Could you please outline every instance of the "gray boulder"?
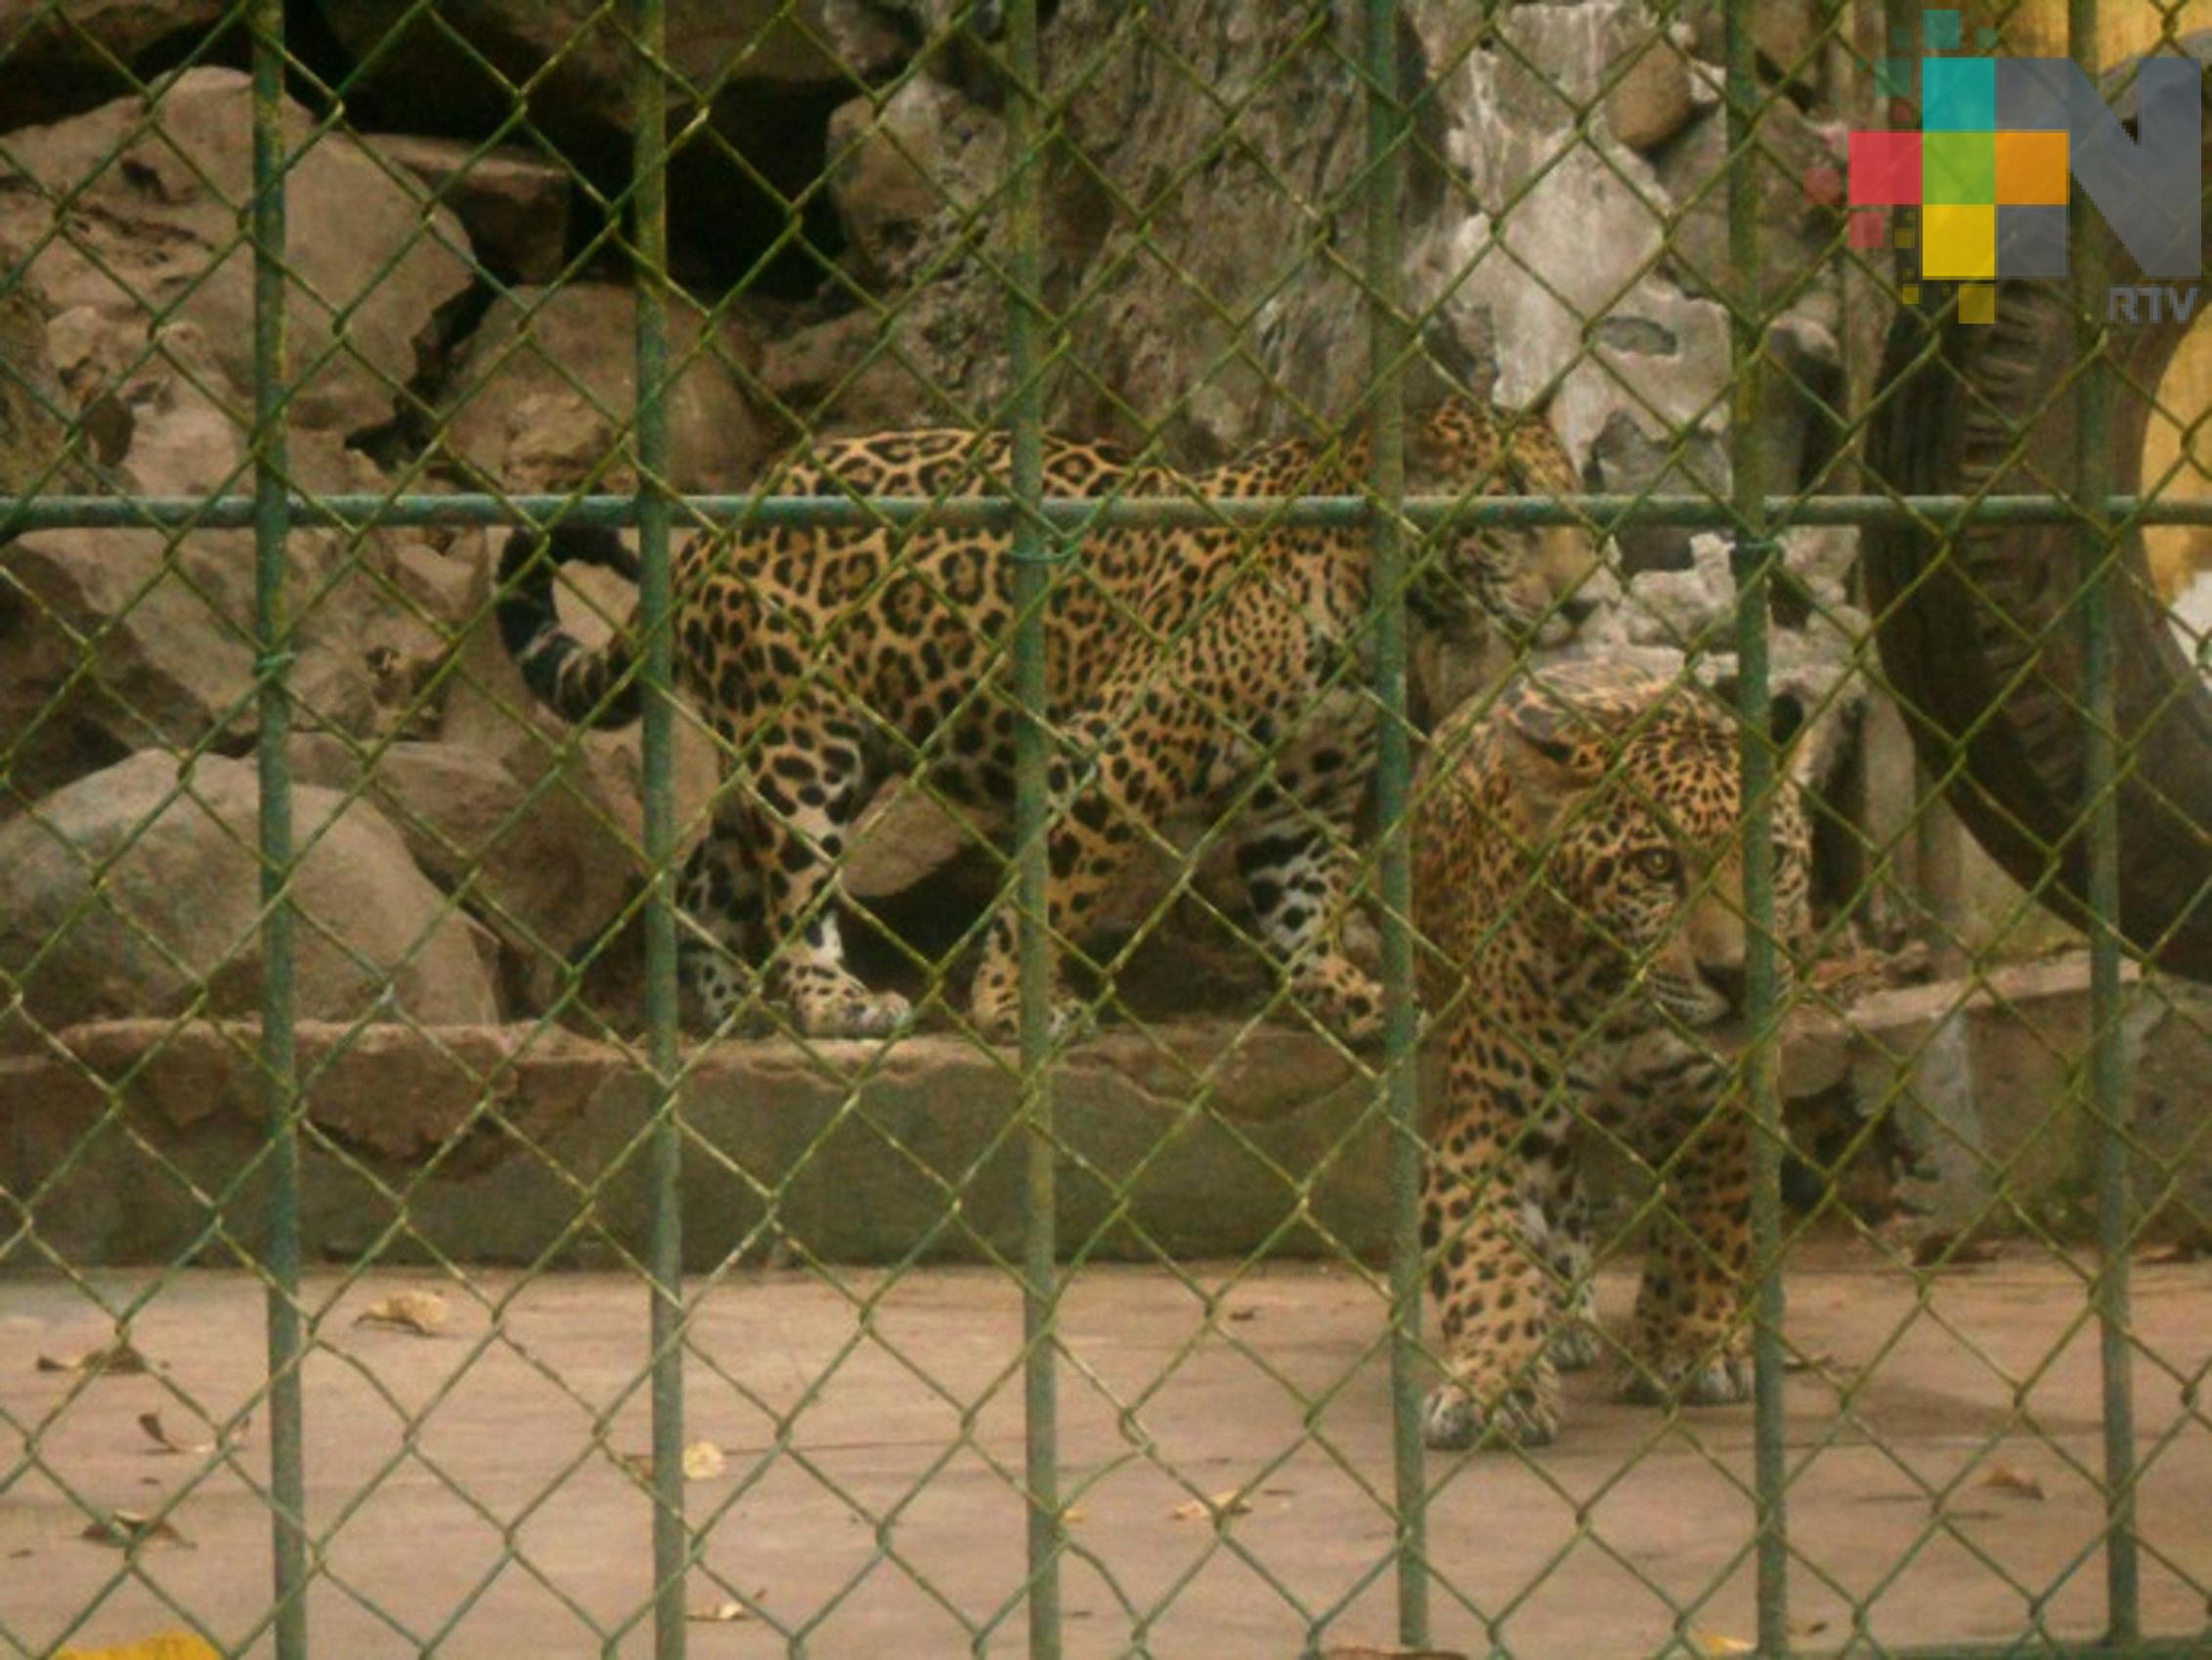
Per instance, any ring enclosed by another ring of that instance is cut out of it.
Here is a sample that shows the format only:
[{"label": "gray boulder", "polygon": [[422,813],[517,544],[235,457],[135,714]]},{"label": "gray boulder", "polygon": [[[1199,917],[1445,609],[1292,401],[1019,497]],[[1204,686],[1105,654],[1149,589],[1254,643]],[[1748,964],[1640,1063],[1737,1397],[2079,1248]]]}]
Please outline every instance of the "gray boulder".
[{"label": "gray boulder", "polygon": [[[83,115],[8,136],[12,169],[0,176],[0,240],[37,248],[28,268],[58,312],[91,306],[99,329],[131,358],[178,325],[190,325],[212,358],[216,380],[202,392],[227,403],[237,423],[251,407],[253,379],[253,261],[239,231],[251,191],[251,101],[248,77],[227,68],[196,68],[164,85],[152,121],[146,100],[126,98]],[[398,391],[416,371],[416,345],[438,308],[461,292],[469,279],[469,242],[454,213],[427,205],[427,192],[406,172],[378,161],[359,141],[337,130],[320,135],[287,173],[288,263],[295,276],[288,318],[296,424],[351,433],[391,419]],[[286,141],[302,145],[312,128],[305,110],[285,107]],[[56,234],[57,200],[71,194]]]},{"label": "gray boulder", "polygon": [[[47,1030],[105,1018],[252,1014],[258,1006],[262,970],[256,828],[261,792],[252,764],[207,755],[188,764],[151,750],[71,784],[0,830],[0,969],[20,989],[20,1012],[0,1034],[0,1046],[21,1047],[36,1038],[26,1020]],[[411,1019],[427,1024],[488,1024],[499,1019],[484,936],[417,869],[399,835],[373,807],[329,790],[301,785],[291,793],[296,846],[303,850],[296,877],[296,1008],[302,1020]]]}]

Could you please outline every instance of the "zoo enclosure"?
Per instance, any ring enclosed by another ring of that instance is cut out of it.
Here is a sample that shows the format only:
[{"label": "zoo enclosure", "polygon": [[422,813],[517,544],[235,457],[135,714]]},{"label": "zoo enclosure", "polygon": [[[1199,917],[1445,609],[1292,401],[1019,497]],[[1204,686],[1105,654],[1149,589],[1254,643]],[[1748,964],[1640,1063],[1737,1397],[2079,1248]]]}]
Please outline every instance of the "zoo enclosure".
[{"label": "zoo enclosure", "polygon": [[[957,18],[947,29],[988,66],[1003,96],[1006,170],[972,212],[1003,238],[972,248],[1005,291],[1006,389],[981,417],[1014,435],[1008,497],[933,502],[701,493],[672,486],[669,396],[687,356],[672,343],[668,183],[672,152],[719,140],[696,120],[672,130],[669,109],[713,103],[669,58],[663,0],[600,7],[629,59],[635,153],[590,251],[620,250],[636,274],[635,409],[625,424],[637,490],[429,492],[412,468],[388,491],[301,489],[286,447],[294,401],[316,372],[349,352],[343,324],[363,295],[329,302],[339,325],[306,365],[286,334],[304,280],[285,232],[287,178],[342,122],[346,84],[325,87],[332,114],[297,137],[284,117],[286,82],[309,72],[286,46],[284,7],[261,0],[236,13],[251,44],[254,186],[237,249],[253,263],[251,488],[169,498],[80,488],[91,459],[58,454],[3,504],[12,533],[57,528],[251,529],[255,555],[254,675],[262,964],[254,1062],[266,1091],[269,1138],[259,1164],[235,1178],[268,1182],[270,1233],[253,1254],[268,1287],[268,1501],[277,1562],[269,1624],[280,1656],[308,1653],[307,1592],[316,1574],[303,1469],[302,1141],[318,1133],[306,1116],[293,969],[304,925],[293,877],[315,840],[293,834],[291,747],[298,618],[315,607],[286,552],[294,531],[327,527],[355,547],[371,529],[585,523],[635,528],[641,572],[636,628],[643,649],[643,1062],[655,1104],[638,1141],[654,1194],[642,1271],[650,1287],[654,1594],[649,1612],[659,1654],[685,1651],[684,1583],[697,1548],[683,1494],[684,1254],[677,1179],[687,1150],[681,1091],[696,1059],[679,1042],[673,881],[685,835],[674,780],[681,713],[672,698],[672,538],[694,526],[974,520],[1011,534],[1019,621],[1008,646],[1024,708],[1045,705],[1044,598],[1081,557],[1084,534],[1106,524],[1364,525],[1375,538],[1374,693],[1383,711],[1372,890],[1388,1007],[1373,1101],[1390,1127],[1394,1570],[1402,1639],[1425,1644],[1436,1582],[1422,1521],[1435,1477],[1419,1444],[1421,1252],[1413,1218],[1420,1154],[1406,813],[1415,737],[1408,713],[1407,584],[1447,528],[1589,522],[1610,533],[1641,525],[1718,529],[1730,539],[1736,593],[1734,702],[1743,721],[1749,970],[1745,1102],[1759,1130],[1753,1217],[1757,1264],[1755,1508],[1759,1652],[1803,1652],[1789,1614],[1788,1454],[1781,1421],[1785,1141],[1776,1055],[1790,1003],[1774,935],[1767,800],[1773,788],[1768,643],[1786,530],[1839,524],[1892,534],[1893,608],[1902,615],[1929,583],[1914,555],[1981,524],[2059,526],[2083,546],[2079,600],[2057,608],[2078,636],[2079,796],[2059,838],[2021,825],[2038,888],[2076,892],[2093,970],[2084,1101],[2097,1125],[2095,1307],[2104,1338],[2108,1641],[2081,1652],[2190,1652],[2141,1638],[2128,1297],[2128,1250],[2139,1234],[2123,1071],[2122,788],[2143,723],[2124,721],[2113,615],[2128,600],[2121,536],[2147,523],[2212,523],[2212,514],[2114,475],[2109,434],[2120,399],[2157,397],[2109,367],[2094,304],[2069,400],[2079,451],[2072,472],[2036,489],[1839,491],[1843,460],[1812,481],[1776,479],[1761,425],[1768,391],[1795,379],[1774,363],[1770,325],[1785,303],[1761,284],[1760,116],[1781,94],[1761,65],[1751,4],[1725,7],[1725,181],[1729,290],[1722,289],[1731,353],[1726,491],[1661,489],[1516,501],[1409,496],[1402,391],[1443,297],[1410,298],[1400,222],[1410,166],[1444,164],[1420,126],[1429,92],[1408,85],[1396,0],[1366,0],[1357,54],[1342,57],[1366,110],[1366,154],[1351,183],[1366,219],[1359,259],[1332,256],[1366,305],[1372,473],[1366,495],[1279,501],[1053,500],[1040,471],[1047,377],[1068,367],[1066,313],[1046,288],[1045,158],[1065,109],[1040,70],[1037,0],[1013,0],[1000,40]],[[1020,1114],[1007,1129],[1024,1152],[1026,1230],[1017,1261],[1028,1319],[1022,1351],[1030,1571],[1023,1600],[1032,1654],[1061,1652],[1060,1570],[1071,1544],[1055,1442],[1056,1315],[1065,1276],[1055,1191],[1067,1151],[1055,1132],[1045,896],[1050,730],[1038,718],[1020,727],[1012,876],[1021,939]],[[1891,369],[1941,378],[1960,331],[1955,296],[1930,295],[1924,328],[1899,328]],[[2154,952],[2189,934],[2194,901],[2133,938]],[[2094,296],[2106,277],[2085,229],[2074,286]],[[2095,63],[2096,5],[2070,9],[2081,61]],[[1845,14],[1837,8],[1806,53],[1838,50]],[[1969,718],[1952,775],[1997,716]],[[30,1195],[21,1198],[16,1244],[37,1249]],[[526,87],[516,86],[512,129],[527,131]],[[1863,417],[1836,407],[1827,416],[1846,436]],[[90,430],[80,410],[52,409],[75,432]],[[803,240],[805,201],[792,199],[792,237]],[[41,1462],[27,1430],[22,1468]],[[1470,30],[1459,56],[1491,47]],[[71,197],[54,200],[57,238]],[[983,1621],[978,1646],[1011,1610]]]}]

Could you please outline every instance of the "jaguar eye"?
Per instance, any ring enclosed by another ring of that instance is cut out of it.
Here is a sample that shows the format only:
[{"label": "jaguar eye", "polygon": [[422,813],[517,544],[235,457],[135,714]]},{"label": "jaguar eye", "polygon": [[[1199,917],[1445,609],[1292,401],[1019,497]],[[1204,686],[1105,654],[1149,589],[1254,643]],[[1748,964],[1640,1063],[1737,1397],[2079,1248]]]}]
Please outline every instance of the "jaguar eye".
[{"label": "jaguar eye", "polygon": [[1648,847],[1633,854],[1633,864],[1640,873],[1655,881],[1669,881],[1677,876],[1680,869],[1680,860],[1672,849],[1664,847]]}]

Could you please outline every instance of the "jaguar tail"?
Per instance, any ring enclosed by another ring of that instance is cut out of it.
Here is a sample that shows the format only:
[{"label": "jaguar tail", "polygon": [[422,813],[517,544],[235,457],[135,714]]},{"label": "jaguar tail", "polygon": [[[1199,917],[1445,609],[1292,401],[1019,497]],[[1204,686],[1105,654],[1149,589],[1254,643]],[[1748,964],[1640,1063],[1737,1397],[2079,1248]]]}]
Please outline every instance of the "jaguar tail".
[{"label": "jaguar tail", "polygon": [[620,629],[598,648],[587,648],[563,627],[556,608],[555,584],[558,567],[572,562],[601,566],[634,582],[638,574],[637,561],[611,528],[557,524],[542,541],[531,531],[517,528],[507,541],[499,565],[497,618],[502,643],[535,698],[573,724],[615,728],[635,721],[642,711],[630,645]]}]

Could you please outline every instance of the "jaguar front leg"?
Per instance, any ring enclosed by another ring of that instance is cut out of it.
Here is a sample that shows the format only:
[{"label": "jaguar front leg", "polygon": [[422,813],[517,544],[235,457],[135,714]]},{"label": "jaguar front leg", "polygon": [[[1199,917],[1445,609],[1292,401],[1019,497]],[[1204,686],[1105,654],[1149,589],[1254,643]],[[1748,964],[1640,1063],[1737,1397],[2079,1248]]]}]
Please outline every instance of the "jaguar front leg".
[{"label": "jaguar front leg", "polygon": [[749,763],[748,792],[756,805],[750,816],[758,825],[753,852],[763,893],[770,984],[788,1005],[801,1031],[812,1037],[876,1037],[889,1035],[906,1025],[912,1013],[907,998],[894,992],[873,992],[846,969],[837,912],[835,876],[865,795],[866,778],[858,730],[802,697],[786,708],[781,717],[783,741],[763,747]]},{"label": "jaguar front leg", "polygon": [[1580,1372],[1595,1366],[1604,1346],[1595,1312],[1594,1262],[1587,1203],[1572,1150],[1561,1147],[1539,1163],[1542,1213],[1544,1255],[1552,1285],[1554,1325],[1549,1349],[1554,1365],[1562,1372]]},{"label": "jaguar front leg", "polygon": [[1632,1355],[1621,1385],[1623,1398],[1648,1403],[1731,1404],[1748,1399],[1753,1385],[1745,1306],[1750,1254],[1751,1131],[1739,1102],[1723,1099],[1720,1071],[1714,1068],[1703,1115],[1686,1129],[1669,1165],[1664,1203],[1654,1222],[1637,1304]]},{"label": "jaguar front leg", "polygon": [[1528,1108],[1496,1065],[1499,1052],[1475,1016],[1453,1022],[1447,1061],[1447,1105],[1427,1161],[1422,1207],[1422,1235],[1447,1355],[1448,1378],[1430,1393],[1424,1413],[1423,1437],[1431,1448],[1460,1451],[1494,1438],[1525,1446],[1546,1445],[1557,1435],[1562,1402],[1553,1341],[1557,1289],[1544,1248],[1540,1169],[1531,1170],[1522,1134]]},{"label": "jaguar front leg", "polygon": [[742,828],[716,824],[692,852],[678,880],[678,979],[691,1003],[697,1027],[712,1034],[722,1030],[757,999],[759,987],[755,962],[759,946],[761,908],[759,886],[749,857]]}]

